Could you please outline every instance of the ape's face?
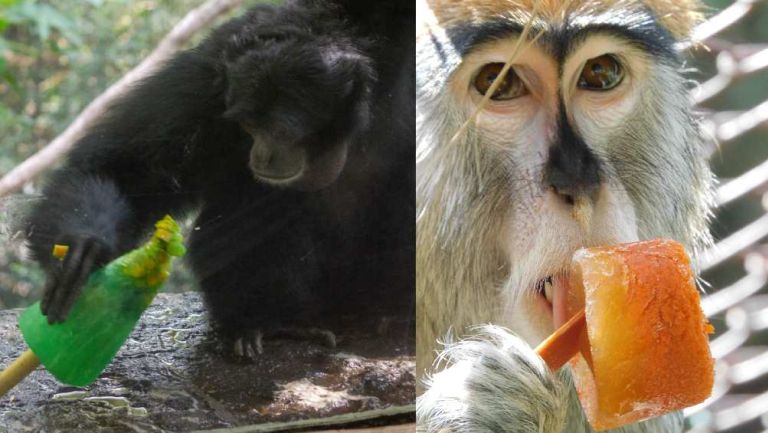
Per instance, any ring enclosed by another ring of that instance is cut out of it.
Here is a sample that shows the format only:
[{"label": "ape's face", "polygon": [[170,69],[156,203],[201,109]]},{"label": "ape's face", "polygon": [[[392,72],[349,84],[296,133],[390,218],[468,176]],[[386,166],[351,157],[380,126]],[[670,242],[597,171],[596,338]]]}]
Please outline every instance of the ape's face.
[{"label": "ape's face", "polygon": [[226,118],[237,122],[253,139],[248,165],[256,179],[273,185],[307,190],[320,189],[335,181],[345,164],[348,147],[355,133],[368,125],[368,64],[356,52],[334,45],[323,45],[322,41],[305,41],[274,41],[257,49],[250,50],[227,64],[228,85]]},{"label": "ape's face", "polygon": [[[500,71],[514,51],[525,21],[501,16],[487,23],[453,27],[444,34],[451,48],[435,39],[418,47],[428,60],[420,59],[417,67],[420,165],[417,171],[422,212],[443,212],[442,220],[420,223],[419,230],[432,230],[441,243],[464,250],[457,257],[478,274],[467,278],[472,286],[456,290],[477,290],[480,297],[497,295],[496,302],[484,301],[493,309],[488,318],[507,325],[534,344],[547,336],[564,317],[555,317],[568,289],[564,275],[574,250],[583,246],[610,244],[657,237],[672,237],[694,247],[706,236],[705,219],[710,175],[701,157],[699,132],[690,115],[687,91],[670,35],[646,8],[638,5],[631,9],[573,12],[566,21],[551,23],[537,19],[529,37],[544,31],[536,43],[523,45],[506,77],[500,79]],[[477,121],[452,145],[448,140],[479,106]],[[503,80],[485,107],[479,104],[493,82]],[[478,289],[478,282],[493,288]]]}]

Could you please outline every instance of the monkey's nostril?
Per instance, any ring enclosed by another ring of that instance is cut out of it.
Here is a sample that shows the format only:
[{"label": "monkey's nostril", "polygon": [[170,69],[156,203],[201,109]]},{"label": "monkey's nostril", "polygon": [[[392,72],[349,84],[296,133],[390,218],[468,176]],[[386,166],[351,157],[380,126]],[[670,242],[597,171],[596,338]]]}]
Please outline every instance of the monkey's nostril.
[{"label": "monkey's nostril", "polygon": [[572,192],[568,190],[561,189],[554,185],[552,187],[553,192],[563,200],[567,204],[571,206],[575,205],[575,198]]}]

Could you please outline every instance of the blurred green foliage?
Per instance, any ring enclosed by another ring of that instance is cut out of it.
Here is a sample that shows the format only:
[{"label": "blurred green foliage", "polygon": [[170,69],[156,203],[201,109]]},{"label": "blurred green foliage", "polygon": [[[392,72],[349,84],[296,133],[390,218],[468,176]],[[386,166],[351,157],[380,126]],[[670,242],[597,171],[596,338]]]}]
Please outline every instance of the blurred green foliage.
[{"label": "blurred green foliage", "polygon": [[[88,0],[84,1],[44,0],[0,0],[0,176],[43,147],[65,129],[87,104],[136,65],[154,49],[161,38],[189,11],[202,4],[204,0]],[[24,207],[36,198],[39,180],[25,189],[24,194],[9,198],[0,198],[0,308],[25,305],[30,300],[38,299],[44,279],[39,269],[19,260],[20,242],[13,229],[13,224]],[[189,277],[183,273],[168,285],[184,289],[189,289]],[[218,19],[217,24],[233,15],[240,14],[253,1]],[[194,45],[208,33],[205,28],[189,44]]]}]

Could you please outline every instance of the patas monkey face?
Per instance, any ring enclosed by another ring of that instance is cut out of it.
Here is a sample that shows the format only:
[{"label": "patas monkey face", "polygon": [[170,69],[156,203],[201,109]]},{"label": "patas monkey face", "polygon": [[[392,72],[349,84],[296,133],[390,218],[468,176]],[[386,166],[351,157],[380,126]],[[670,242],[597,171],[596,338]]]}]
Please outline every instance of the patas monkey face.
[{"label": "patas monkey face", "polygon": [[[568,293],[564,274],[573,252],[580,247],[667,236],[685,242],[693,253],[707,240],[706,223],[711,177],[703,157],[700,132],[690,113],[689,88],[680,71],[682,63],[675,48],[677,39],[648,2],[620,2],[621,8],[598,3],[573,2],[572,8],[531,19],[530,11],[502,9],[509,3],[488,1],[468,15],[469,22],[443,16],[424,3],[418,11],[426,29],[417,37],[417,180],[418,222],[417,273],[419,344],[439,338],[450,328],[460,335],[466,326],[491,322],[508,326],[532,344],[540,342],[563,320],[562,301]],[[420,368],[426,367],[432,347],[422,347]],[[502,68],[516,51],[510,71],[502,77]],[[485,105],[481,102],[498,79],[500,83]],[[477,111],[477,117],[464,131],[460,128]]]}]

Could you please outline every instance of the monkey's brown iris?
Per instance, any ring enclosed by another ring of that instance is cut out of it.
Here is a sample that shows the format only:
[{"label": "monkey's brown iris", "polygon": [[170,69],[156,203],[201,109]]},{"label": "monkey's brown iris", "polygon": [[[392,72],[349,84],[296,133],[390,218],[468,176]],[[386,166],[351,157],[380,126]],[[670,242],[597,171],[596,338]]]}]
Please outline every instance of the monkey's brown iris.
[{"label": "monkey's brown iris", "polygon": [[[503,80],[490,99],[497,100],[509,100],[523,95],[527,93],[527,89],[522,81],[516,74],[513,69],[510,68]],[[504,66],[504,63],[490,63],[483,66],[474,79],[474,84],[475,88],[480,94],[485,95],[495,81],[499,76]]]},{"label": "monkey's brown iris", "polygon": [[580,89],[603,91],[612,89],[622,82],[624,75],[624,71],[621,65],[613,55],[607,54],[595,58],[589,59],[582,70],[578,83]]}]

